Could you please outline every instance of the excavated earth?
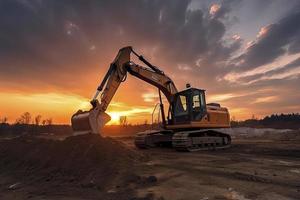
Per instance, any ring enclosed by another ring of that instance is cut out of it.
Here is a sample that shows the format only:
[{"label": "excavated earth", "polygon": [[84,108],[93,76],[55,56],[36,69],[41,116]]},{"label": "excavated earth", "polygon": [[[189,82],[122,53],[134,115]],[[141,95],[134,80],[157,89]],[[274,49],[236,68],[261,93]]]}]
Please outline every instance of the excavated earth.
[{"label": "excavated earth", "polygon": [[24,136],[11,139],[0,140],[0,173],[1,179],[0,184],[3,194],[0,193],[0,199],[18,199],[18,196],[5,194],[6,189],[12,193],[15,191],[19,192],[23,190],[25,193],[20,195],[20,199],[33,198],[40,199],[46,197],[58,199],[65,199],[69,196],[72,199],[77,198],[114,199],[132,199],[135,195],[133,189],[143,181],[141,177],[137,176],[134,172],[135,164],[142,161],[146,158],[140,154],[127,147],[120,142],[109,138],[104,138],[97,135],[84,135],[80,136],[69,137],[62,141],[45,139],[29,136]]}]

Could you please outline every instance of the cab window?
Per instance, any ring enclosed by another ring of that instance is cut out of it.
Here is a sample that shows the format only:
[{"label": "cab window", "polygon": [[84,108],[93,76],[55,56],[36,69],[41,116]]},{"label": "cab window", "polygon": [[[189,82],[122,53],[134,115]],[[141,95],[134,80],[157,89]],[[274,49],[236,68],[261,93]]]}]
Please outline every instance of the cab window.
[{"label": "cab window", "polygon": [[184,95],[179,95],[176,101],[175,110],[175,116],[186,115],[187,113],[187,97]]},{"label": "cab window", "polygon": [[198,91],[194,91],[192,95],[192,116],[193,120],[197,120],[201,119],[204,113],[206,108],[205,101],[204,93],[200,91],[196,90]]},{"label": "cab window", "polygon": [[204,94],[202,93],[200,93],[200,107],[202,107],[202,108],[206,107],[204,98]]},{"label": "cab window", "polygon": [[193,106],[192,104],[193,110],[201,109],[200,108],[200,95],[199,94],[195,94],[193,97]]}]

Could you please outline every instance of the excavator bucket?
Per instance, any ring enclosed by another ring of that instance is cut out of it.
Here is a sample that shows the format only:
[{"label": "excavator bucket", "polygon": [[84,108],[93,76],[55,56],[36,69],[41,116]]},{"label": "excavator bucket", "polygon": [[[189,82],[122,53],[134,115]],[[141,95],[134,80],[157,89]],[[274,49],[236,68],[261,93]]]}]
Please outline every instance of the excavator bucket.
[{"label": "excavator bucket", "polygon": [[[79,110],[72,116],[71,120],[73,131],[73,135],[87,134],[89,133],[96,134],[100,134],[101,128],[111,119],[109,115],[104,112],[120,84],[122,82],[125,80],[127,72],[124,66],[124,64],[130,61],[130,54],[133,48],[129,46],[121,49],[120,50],[103,79],[101,83],[98,87],[96,92],[91,102],[93,108],[89,111],[83,111]],[[97,98],[101,91],[101,99],[99,103]]]},{"label": "excavator bucket", "polygon": [[79,135],[92,133],[93,134],[100,134],[101,129],[106,123],[110,121],[111,118],[107,113],[98,111],[97,108],[94,108],[89,111],[83,111],[79,110],[72,116],[71,121],[73,131],[73,135]]}]

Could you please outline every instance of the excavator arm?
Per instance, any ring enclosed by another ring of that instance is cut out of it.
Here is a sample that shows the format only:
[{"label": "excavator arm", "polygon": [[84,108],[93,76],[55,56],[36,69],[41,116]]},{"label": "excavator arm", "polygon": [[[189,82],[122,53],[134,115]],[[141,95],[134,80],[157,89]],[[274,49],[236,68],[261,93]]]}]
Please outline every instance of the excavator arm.
[{"label": "excavator arm", "polygon": [[[73,130],[75,135],[89,133],[93,133],[97,134],[100,133],[100,129],[110,120],[110,116],[107,114],[105,112],[112,99],[121,83],[125,81],[128,73],[158,88],[166,97],[169,102],[173,102],[174,95],[177,91],[176,87],[172,80],[167,76],[160,69],[155,66],[151,64],[141,56],[136,53],[131,47],[125,47],[120,49],[115,59],[111,64],[109,69],[101,83],[98,87],[96,92],[91,102],[93,108],[89,111],[84,112],[80,110],[72,116],[71,121]],[[131,53],[132,53],[138,57],[140,61],[141,61],[149,67],[145,67],[138,65],[131,61],[130,57]],[[97,100],[100,94],[100,102]]]}]

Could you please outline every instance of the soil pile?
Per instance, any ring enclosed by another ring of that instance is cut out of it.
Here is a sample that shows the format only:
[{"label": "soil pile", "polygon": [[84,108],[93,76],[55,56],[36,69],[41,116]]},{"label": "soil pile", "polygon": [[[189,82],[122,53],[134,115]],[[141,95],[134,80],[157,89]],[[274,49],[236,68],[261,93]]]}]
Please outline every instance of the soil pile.
[{"label": "soil pile", "polygon": [[29,179],[31,182],[40,181],[52,183],[55,182],[73,184],[80,184],[81,187],[94,187],[105,188],[113,183],[120,184],[126,180],[126,176],[131,176],[128,174],[136,161],[143,158],[136,152],[131,150],[121,143],[110,138],[104,138],[98,135],[82,135],[67,138],[62,141],[42,139],[28,136],[5,140],[0,140],[0,173],[9,173],[20,178],[24,182]]}]

